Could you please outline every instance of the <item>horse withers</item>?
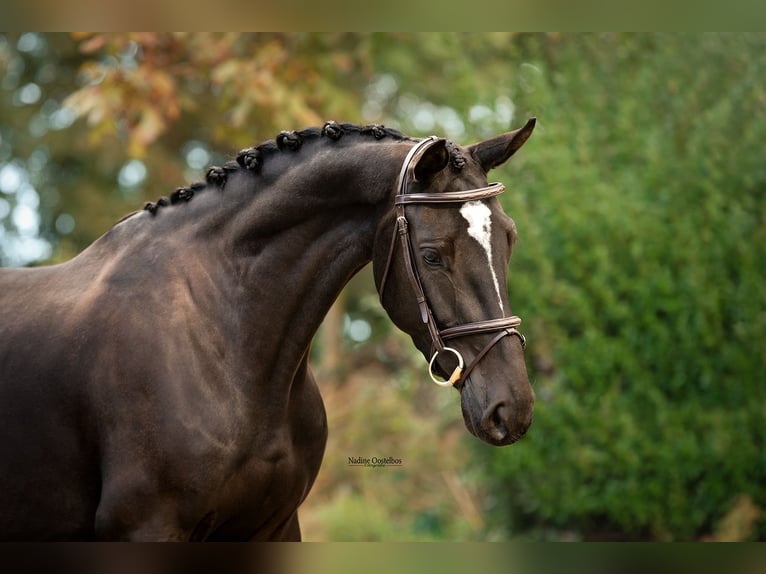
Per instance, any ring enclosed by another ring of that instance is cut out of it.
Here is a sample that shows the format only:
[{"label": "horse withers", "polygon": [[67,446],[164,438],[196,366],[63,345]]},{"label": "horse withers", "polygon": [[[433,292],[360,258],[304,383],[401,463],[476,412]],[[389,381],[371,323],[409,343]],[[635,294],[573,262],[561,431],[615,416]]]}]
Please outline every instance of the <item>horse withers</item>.
[{"label": "horse withers", "polygon": [[521,438],[531,424],[534,396],[527,377],[518,317],[511,315],[507,292],[507,267],[517,230],[496,199],[503,185],[487,183],[487,172],[505,162],[526,141],[534,127],[534,118],[521,128],[463,148],[442,138],[413,139],[388,128],[327,122],[324,127],[280,133],[276,139],[241,151],[235,160],[208,170],[205,181],[182,188],[122,220],[72,260],[46,268],[0,269],[0,538],[7,540],[300,540],[297,509],[310,490],[322,460],[328,431],[323,403],[308,365],[309,346],[322,320],[348,279],[371,260],[382,304],[396,325],[408,333],[427,359],[432,379],[459,390],[465,425],[472,434],[492,445],[507,445]]}]

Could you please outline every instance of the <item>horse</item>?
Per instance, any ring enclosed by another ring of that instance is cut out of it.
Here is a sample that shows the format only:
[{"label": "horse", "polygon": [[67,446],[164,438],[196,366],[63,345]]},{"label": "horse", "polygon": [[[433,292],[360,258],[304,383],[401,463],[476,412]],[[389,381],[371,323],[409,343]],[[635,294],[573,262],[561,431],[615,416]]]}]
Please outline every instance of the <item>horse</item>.
[{"label": "horse", "polygon": [[526,370],[519,318],[510,314],[507,289],[509,259],[518,231],[496,199],[504,186],[487,182],[487,172],[507,161],[527,140],[536,124],[533,117],[523,127],[464,147],[440,137],[414,138],[384,126],[328,122],[324,126],[281,132],[276,138],[241,151],[223,165],[209,168],[203,181],[185,186],[125,217],[75,257],[57,265],[0,270],[0,536],[3,540],[254,541],[301,540],[297,511],[318,474],[327,438],[326,412],[308,362],[311,342],[329,308],[352,276],[370,262],[382,305],[395,325],[407,333],[429,363],[429,374],[436,382],[457,389],[467,430],[489,445],[508,445],[524,436],[532,421],[534,395]]}]

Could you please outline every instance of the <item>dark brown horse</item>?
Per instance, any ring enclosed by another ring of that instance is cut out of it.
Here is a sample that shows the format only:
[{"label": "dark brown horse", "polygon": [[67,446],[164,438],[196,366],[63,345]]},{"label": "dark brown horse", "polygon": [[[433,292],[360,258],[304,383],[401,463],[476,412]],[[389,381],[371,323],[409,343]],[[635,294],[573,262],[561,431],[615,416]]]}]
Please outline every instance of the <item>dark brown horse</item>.
[{"label": "dark brown horse", "polygon": [[522,128],[464,148],[435,137],[420,141],[382,127],[327,123],[324,128],[282,133],[275,140],[241,151],[236,161],[209,170],[206,179],[125,218],[75,258],[51,267],[0,270],[0,539],[255,540],[301,539],[296,510],[309,492],[321,464],[327,433],[324,405],[308,366],[309,344],[329,308],[349,279],[371,259],[384,308],[432,364],[431,374],[444,376],[459,390],[467,429],[488,444],[506,445],[522,437],[531,423],[534,395],[527,378],[518,318],[511,316],[506,287],[508,262],[517,231],[495,198],[503,186],[487,184],[486,172],[506,161],[532,133],[534,119]]}]

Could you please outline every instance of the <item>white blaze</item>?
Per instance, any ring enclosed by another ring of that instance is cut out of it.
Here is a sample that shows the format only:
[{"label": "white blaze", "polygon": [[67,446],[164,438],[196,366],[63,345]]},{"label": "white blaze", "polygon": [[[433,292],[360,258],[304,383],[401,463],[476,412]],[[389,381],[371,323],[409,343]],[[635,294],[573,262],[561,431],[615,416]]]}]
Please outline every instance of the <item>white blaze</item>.
[{"label": "white blaze", "polygon": [[473,201],[464,204],[460,211],[460,215],[468,222],[468,233],[473,238],[481,245],[485,252],[489,268],[495,287],[501,312],[505,313],[498,279],[492,264],[491,231],[491,210],[485,204],[480,201]]}]

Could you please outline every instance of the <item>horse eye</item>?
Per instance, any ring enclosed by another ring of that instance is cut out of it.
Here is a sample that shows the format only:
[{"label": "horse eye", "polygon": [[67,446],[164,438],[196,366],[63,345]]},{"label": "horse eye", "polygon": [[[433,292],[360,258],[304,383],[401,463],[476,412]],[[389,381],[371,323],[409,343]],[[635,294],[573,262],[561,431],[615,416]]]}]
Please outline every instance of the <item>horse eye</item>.
[{"label": "horse eye", "polygon": [[437,250],[431,249],[424,249],[422,253],[423,259],[428,265],[435,266],[440,266],[442,263],[442,259],[440,255]]}]

